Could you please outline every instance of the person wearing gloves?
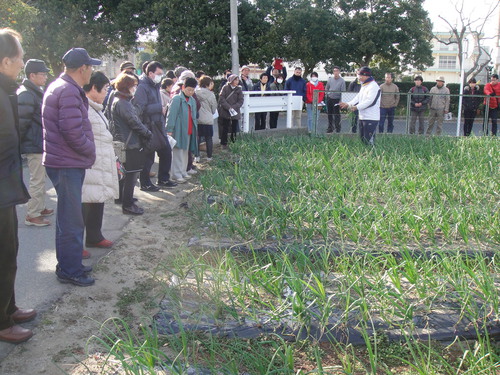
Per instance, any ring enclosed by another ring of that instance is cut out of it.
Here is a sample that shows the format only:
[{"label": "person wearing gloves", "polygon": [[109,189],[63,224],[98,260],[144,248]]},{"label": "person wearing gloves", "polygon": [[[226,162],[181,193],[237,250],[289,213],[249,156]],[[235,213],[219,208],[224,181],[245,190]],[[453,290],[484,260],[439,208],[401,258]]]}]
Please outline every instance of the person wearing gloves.
[{"label": "person wearing gloves", "polygon": [[376,130],[380,119],[380,100],[381,92],[379,86],[373,78],[371,69],[365,66],[359,69],[358,74],[358,79],[361,84],[361,88],[358,94],[349,102],[342,102],[339,104],[341,108],[349,108],[350,111],[359,111],[359,123],[361,140],[366,144],[374,146]]}]

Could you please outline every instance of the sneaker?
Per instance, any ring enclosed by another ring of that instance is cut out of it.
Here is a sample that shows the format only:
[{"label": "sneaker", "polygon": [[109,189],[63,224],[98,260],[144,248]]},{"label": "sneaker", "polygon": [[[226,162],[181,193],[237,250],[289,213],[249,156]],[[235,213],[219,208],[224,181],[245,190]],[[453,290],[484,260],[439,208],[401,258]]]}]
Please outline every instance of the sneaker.
[{"label": "sneaker", "polygon": [[192,176],[187,173],[181,177],[186,180],[193,178],[192,177]]},{"label": "sneaker", "polygon": [[56,270],[56,275],[59,282],[64,283],[69,283],[77,286],[81,286],[84,287],[93,285],[95,283],[95,279],[89,276],[85,273],[84,273],[80,276],[75,277],[71,277],[67,275],[62,271],[60,270]]},{"label": "sneaker", "polygon": [[123,206],[122,211],[124,214],[133,215],[142,215],[144,212],[144,210],[136,205],[134,203],[132,206],[128,207],[124,207]]},{"label": "sneaker", "polygon": [[193,175],[199,173],[195,170],[193,169],[189,169],[191,170],[187,171],[187,173]]},{"label": "sneaker", "polygon": [[171,188],[177,186],[177,183],[170,180],[166,180],[168,181],[159,181],[157,184],[158,186],[167,188]]},{"label": "sneaker", "polygon": [[89,259],[91,257],[91,253],[88,251],[84,249],[83,248],[82,255],[82,259]]},{"label": "sneaker", "polygon": [[149,185],[147,186],[141,186],[140,190],[142,191],[153,192],[157,192],[161,189],[157,186],[153,185]]},{"label": "sneaker", "polygon": [[110,248],[113,246],[113,242],[109,240],[105,239],[103,239],[103,240],[95,244],[87,243],[86,244],[87,247],[104,248]]},{"label": "sneaker", "polygon": [[187,182],[186,179],[182,178],[177,178],[179,179],[173,179],[171,180],[175,181],[177,184],[182,183],[180,184],[185,183]]},{"label": "sneaker", "polygon": [[43,217],[41,216],[31,218],[27,216],[25,219],[25,225],[30,226],[32,226],[41,227],[50,225],[50,222]]},{"label": "sneaker", "polygon": [[48,209],[46,208],[40,212],[40,215],[44,217],[50,216],[54,214],[54,210],[52,209]]}]

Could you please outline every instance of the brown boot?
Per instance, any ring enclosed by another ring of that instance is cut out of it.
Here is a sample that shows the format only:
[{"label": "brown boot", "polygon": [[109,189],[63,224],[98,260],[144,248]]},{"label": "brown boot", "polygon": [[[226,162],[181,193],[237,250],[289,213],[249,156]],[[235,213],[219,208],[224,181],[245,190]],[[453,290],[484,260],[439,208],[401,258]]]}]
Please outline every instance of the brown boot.
[{"label": "brown boot", "polygon": [[15,323],[20,324],[18,323],[23,323],[28,322],[32,320],[36,317],[37,313],[36,310],[32,309],[22,309],[18,308],[11,316]]},{"label": "brown boot", "polygon": [[0,341],[2,341],[16,344],[24,342],[30,339],[33,335],[32,331],[24,328],[18,325],[15,325],[0,331]]}]

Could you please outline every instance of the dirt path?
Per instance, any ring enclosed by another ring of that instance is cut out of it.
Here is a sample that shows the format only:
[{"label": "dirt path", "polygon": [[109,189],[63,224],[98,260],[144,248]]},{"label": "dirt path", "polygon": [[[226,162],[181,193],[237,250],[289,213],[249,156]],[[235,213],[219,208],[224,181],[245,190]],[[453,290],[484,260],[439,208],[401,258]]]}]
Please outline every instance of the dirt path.
[{"label": "dirt path", "polygon": [[193,234],[189,229],[191,223],[183,204],[191,192],[199,190],[196,176],[189,183],[181,185],[174,189],[152,194],[143,193],[137,187],[136,195],[145,211],[145,215],[132,218],[123,230],[124,234],[109,253],[93,264],[96,281],[95,285],[87,288],[72,287],[46,311],[41,313],[34,326],[34,337],[26,343],[16,346],[8,356],[0,364],[0,374],[5,375],[47,374],[52,375],[67,373],[72,374],[92,373],[87,367],[77,366],[78,362],[86,358],[86,341],[94,334],[98,334],[100,324],[110,317],[121,317],[130,323],[133,329],[146,319],[151,318],[157,310],[155,304],[159,303],[162,294],[153,276],[155,268],[170,255],[185,245]]}]

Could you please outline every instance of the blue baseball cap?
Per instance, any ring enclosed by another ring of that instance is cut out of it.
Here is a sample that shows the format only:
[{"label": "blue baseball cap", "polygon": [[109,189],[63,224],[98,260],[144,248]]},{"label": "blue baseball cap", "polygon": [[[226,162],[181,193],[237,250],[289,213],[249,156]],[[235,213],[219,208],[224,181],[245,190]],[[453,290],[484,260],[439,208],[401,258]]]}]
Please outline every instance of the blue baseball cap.
[{"label": "blue baseball cap", "polygon": [[101,65],[101,60],[97,59],[91,58],[88,53],[84,48],[73,48],[66,52],[62,59],[63,59],[64,64],[67,68],[71,68],[75,69],[80,67],[84,65]]}]

